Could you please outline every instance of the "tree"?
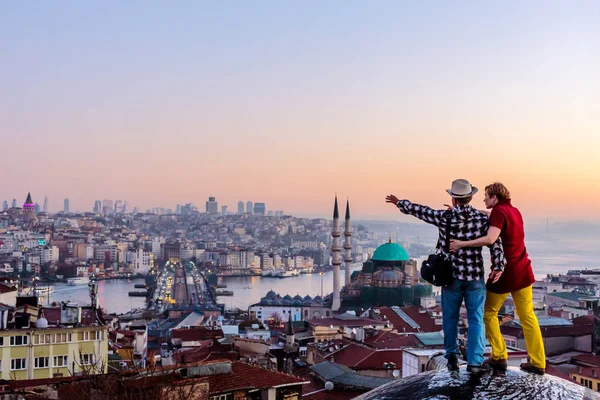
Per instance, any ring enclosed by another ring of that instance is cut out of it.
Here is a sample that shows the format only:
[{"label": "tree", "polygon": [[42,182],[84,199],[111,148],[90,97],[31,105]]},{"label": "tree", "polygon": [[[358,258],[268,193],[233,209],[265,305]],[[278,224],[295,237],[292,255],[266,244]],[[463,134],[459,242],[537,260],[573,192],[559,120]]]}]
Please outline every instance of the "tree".
[{"label": "tree", "polygon": [[280,314],[276,312],[274,312],[269,318],[267,322],[267,326],[268,325],[270,329],[275,330],[281,329],[283,326],[283,320]]}]

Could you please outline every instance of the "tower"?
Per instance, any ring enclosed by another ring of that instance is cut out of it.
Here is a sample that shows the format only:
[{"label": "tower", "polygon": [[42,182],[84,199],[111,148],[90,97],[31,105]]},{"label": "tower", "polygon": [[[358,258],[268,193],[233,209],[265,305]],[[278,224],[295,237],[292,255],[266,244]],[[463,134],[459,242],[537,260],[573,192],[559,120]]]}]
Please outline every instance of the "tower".
[{"label": "tower", "polygon": [[48,196],[45,196],[44,199],[43,208],[43,212],[47,213],[48,212],[49,200]]},{"label": "tower", "polygon": [[64,200],[64,207],[63,209],[64,213],[69,213],[70,211],[69,204],[69,200],[70,199],[66,198]]},{"label": "tower", "polygon": [[344,255],[345,277],[345,284],[346,286],[350,285],[351,281],[351,272],[350,267],[352,260],[351,250],[352,250],[351,240],[350,219],[349,201],[347,200],[345,219],[344,240]]},{"label": "tower", "polygon": [[283,350],[284,350],[286,356],[284,364],[284,372],[291,374],[294,372],[294,365],[293,361],[298,355],[298,348],[295,343],[295,334],[293,326],[293,322],[292,313],[290,309],[288,321],[286,325],[285,338],[286,342]]},{"label": "tower", "polygon": [[332,235],[333,240],[331,245],[332,259],[331,263],[333,267],[333,288],[332,311],[336,313],[339,309],[341,304],[340,295],[340,277],[341,255],[341,249],[340,236],[341,236],[338,206],[337,195],[335,198],[333,218]]},{"label": "tower", "polygon": [[30,222],[34,220],[35,218],[35,205],[32,200],[30,193],[28,193],[25,203],[23,205],[23,217],[26,222]]},{"label": "tower", "polygon": [[244,205],[245,205],[243,201],[239,201],[238,204],[238,214],[240,215],[244,214]]}]

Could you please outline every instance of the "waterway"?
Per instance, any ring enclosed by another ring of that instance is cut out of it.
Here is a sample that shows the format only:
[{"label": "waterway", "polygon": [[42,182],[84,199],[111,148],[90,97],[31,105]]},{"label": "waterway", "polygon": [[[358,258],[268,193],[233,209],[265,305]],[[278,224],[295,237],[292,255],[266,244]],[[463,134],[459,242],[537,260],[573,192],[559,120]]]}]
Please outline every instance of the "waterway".
[{"label": "waterway", "polygon": [[[333,271],[328,271],[321,274],[316,273],[287,278],[245,277],[232,277],[223,279],[223,283],[227,284],[227,290],[235,291],[233,296],[218,296],[218,301],[225,304],[228,309],[235,308],[246,309],[249,305],[259,302],[270,289],[281,294],[299,295],[303,297],[307,295],[313,296],[331,293],[333,284]],[[528,251],[532,260],[535,274],[537,279],[542,279],[548,274],[566,273],[570,269],[589,269],[600,268],[600,243],[592,241],[585,242],[579,241],[561,241],[559,242],[535,242],[527,243]],[[134,290],[134,283],[144,283],[142,279],[128,280],[111,280],[99,282],[98,299],[99,304],[109,312],[123,313],[135,308],[145,308],[145,298],[129,297],[128,292]],[[87,285],[70,286],[60,283],[55,285],[55,292],[50,295],[50,303],[69,300],[81,304],[89,304],[89,297]],[[484,249],[484,260],[489,264],[489,252]],[[341,284],[344,284],[344,271],[341,271]],[[361,269],[357,265],[353,270]]]}]

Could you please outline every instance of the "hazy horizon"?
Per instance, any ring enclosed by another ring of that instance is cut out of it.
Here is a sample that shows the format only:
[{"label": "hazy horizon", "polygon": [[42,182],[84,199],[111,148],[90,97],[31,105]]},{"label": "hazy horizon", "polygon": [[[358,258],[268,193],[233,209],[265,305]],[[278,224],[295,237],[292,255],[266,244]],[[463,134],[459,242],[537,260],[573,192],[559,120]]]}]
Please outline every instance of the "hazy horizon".
[{"label": "hazy horizon", "polygon": [[[28,191],[41,207],[45,195],[51,198],[51,210],[61,210],[64,197],[70,198],[70,210],[91,210],[95,200],[120,199],[143,210],[193,202],[201,211],[210,194],[235,213],[238,200],[258,202],[293,215],[330,217],[334,194],[351,199],[353,218],[410,221],[383,200],[389,193],[440,209],[449,200],[445,190],[454,178],[467,178],[480,189],[497,179],[507,184],[526,220],[600,220],[600,169],[598,163],[600,152],[600,4],[589,0],[575,3],[533,1],[522,4],[501,2],[407,3],[388,1],[369,3],[350,1],[280,3],[264,1],[217,3],[135,1],[118,3],[64,1],[59,3],[0,3],[0,91],[0,136],[5,171],[0,199],[22,204]],[[480,191],[472,204],[481,208],[483,195]]]}]

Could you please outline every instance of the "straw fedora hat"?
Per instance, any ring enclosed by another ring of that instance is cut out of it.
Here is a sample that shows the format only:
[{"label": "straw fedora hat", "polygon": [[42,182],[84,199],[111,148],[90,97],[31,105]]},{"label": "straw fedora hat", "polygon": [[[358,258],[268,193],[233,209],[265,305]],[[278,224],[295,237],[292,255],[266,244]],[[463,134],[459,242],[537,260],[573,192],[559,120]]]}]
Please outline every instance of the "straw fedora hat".
[{"label": "straw fedora hat", "polygon": [[478,191],[478,189],[470,184],[470,182],[465,179],[457,179],[452,182],[451,189],[445,189],[452,197],[457,198],[464,198],[475,195]]}]

